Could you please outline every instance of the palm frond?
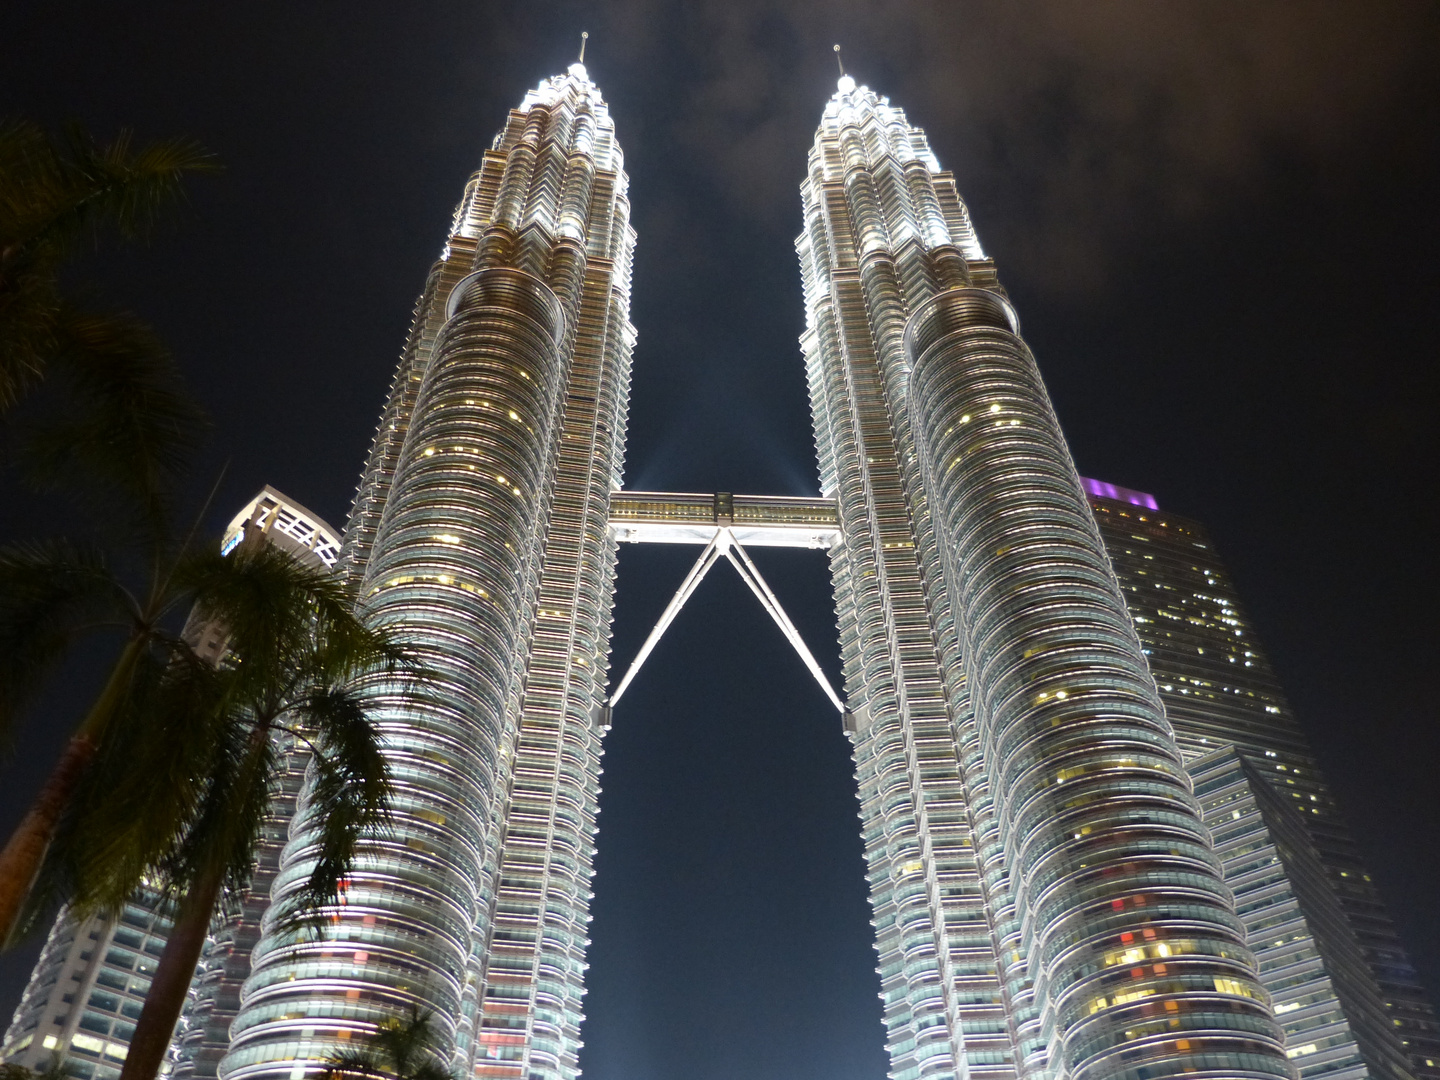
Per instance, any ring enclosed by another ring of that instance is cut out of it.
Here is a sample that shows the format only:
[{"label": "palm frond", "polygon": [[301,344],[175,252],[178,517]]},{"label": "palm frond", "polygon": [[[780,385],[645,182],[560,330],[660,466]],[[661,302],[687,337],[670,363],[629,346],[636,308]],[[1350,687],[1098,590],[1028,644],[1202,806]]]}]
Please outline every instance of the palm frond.
[{"label": "palm frond", "polygon": [[132,617],[125,592],[109,569],[100,551],[63,542],[19,544],[0,549],[0,731],[12,722],[75,637],[102,620],[122,625]]},{"label": "palm frond", "polygon": [[389,769],[380,748],[379,739],[365,705],[353,689],[341,687],[317,687],[293,710],[294,717],[316,734],[317,752],[314,759],[308,811],[318,826],[318,850],[309,881],[296,900],[300,909],[313,909],[336,901],[340,883],[348,872],[361,839],[388,824],[388,802],[391,792]]},{"label": "palm frond", "polygon": [[57,280],[52,273],[20,273],[0,279],[0,414],[7,412],[44,377],[51,360],[58,350],[58,319],[63,306]]},{"label": "palm frond", "polygon": [[49,202],[44,193],[57,191],[63,184],[61,159],[48,135],[35,123],[13,118],[0,124],[0,251],[6,264],[13,261],[25,236],[34,231],[34,222]]},{"label": "palm frond", "polygon": [[178,593],[195,597],[195,617],[223,624],[235,659],[252,670],[253,679],[271,681],[294,670],[296,660],[311,651],[314,627],[313,614],[317,598],[329,598],[341,591],[327,571],[306,566],[293,556],[267,544],[243,544],[226,557],[213,545],[187,555],[177,566],[173,580]]},{"label": "palm frond", "polygon": [[190,555],[176,568],[176,589],[195,598],[197,615],[225,625],[233,656],[253,671],[257,680],[273,680],[279,671],[294,672],[303,665],[311,681],[323,683],[341,682],[365,670],[391,671],[405,678],[419,678],[418,666],[390,635],[367,627],[355,614],[353,598],[329,571],[301,563],[296,557],[271,545],[244,544],[223,558],[214,547]]},{"label": "palm frond", "polygon": [[280,746],[268,730],[255,725],[243,709],[233,710],[233,702],[219,747],[206,782],[200,808],[175,851],[160,867],[163,879],[181,888],[218,866],[231,890],[242,889],[248,884],[262,827],[272,805],[281,762]]},{"label": "palm frond", "polygon": [[384,1070],[374,1049],[367,1047],[360,1049],[348,1049],[332,1053],[327,1059],[327,1067],[320,1075],[321,1080],[341,1080],[348,1077],[370,1077],[383,1075]]},{"label": "palm frond", "polygon": [[183,200],[185,175],[217,170],[216,159],[191,139],[160,140],[135,149],[131,131],[123,130],[108,144],[101,144],[79,127],[72,124],[61,141],[52,140],[34,125],[21,121],[0,127],[0,185],[7,193],[0,205],[0,266],[15,269],[39,264],[58,265],[87,234],[97,239],[107,228],[126,240],[146,237],[159,219]]},{"label": "palm frond", "polygon": [[96,758],[66,814],[46,863],[34,903],[43,904],[52,895],[69,898],[82,910],[115,909],[144,879],[156,880],[162,889],[177,877],[173,872],[156,879],[156,872],[180,860],[188,837],[205,825],[207,805],[236,772],[236,727],[227,711],[229,683],[226,672],[216,670],[177,644],[150,650],[136,674],[134,689],[110,726]]},{"label": "palm frond", "polygon": [[155,141],[133,150],[133,132],[124,128],[107,146],[98,146],[78,127],[72,128],[70,140],[72,165],[90,182],[95,193],[82,212],[89,215],[90,223],[98,219],[112,225],[126,238],[143,238],[162,216],[185,200],[183,182],[187,174],[219,172],[219,159],[193,139],[178,138]]},{"label": "palm frond", "polygon": [[56,350],[49,363],[63,372],[69,385],[63,405],[24,434],[20,459],[32,482],[103,494],[112,503],[118,495],[120,509],[132,508],[149,536],[163,535],[169,518],[169,504],[180,475],[190,466],[207,425],[203,414],[185,390],[170,353],[149,328],[127,312],[84,313],[65,308],[56,321]]},{"label": "palm frond", "polygon": [[412,689],[430,681],[430,677],[412,651],[400,643],[393,629],[374,626],[358,615],[355,595],[339,587],[338,580],[331,579],[335,587],[328,595],[315,597],[316,636],[321,645],[320,658],[325,667],[324,678],[339,681],[353,679],[362,675],[396,677]]},{"label": "palm frond", "polygon": [[32,122],[13,120],[0,123],[0,414],[10,409],[45,373],[61,344],[61,270],[86,236],[97,240],[108,231],[124,239],[143,239],[168,211],[184,199],[183,181],[188,174],[213,171],[218,167],[212,155],[189,140],[163,140],[135,148],[131,134],[123,130],[109,145],[102,145],[75,126],[57,141]]},{"label": "palm frond", "polygon": [[365,1047],[334,1052],[327,1060],[328,1069],[321,1075],[329,1080],[339,1080],[347,1076],[385,1076],[400,1080],[455,1080],[454,1072],[437,1063],[442,1051],[435,1031],[433,1011],[412,1005],[404,1016],[394,1016],[381,1023]]}]

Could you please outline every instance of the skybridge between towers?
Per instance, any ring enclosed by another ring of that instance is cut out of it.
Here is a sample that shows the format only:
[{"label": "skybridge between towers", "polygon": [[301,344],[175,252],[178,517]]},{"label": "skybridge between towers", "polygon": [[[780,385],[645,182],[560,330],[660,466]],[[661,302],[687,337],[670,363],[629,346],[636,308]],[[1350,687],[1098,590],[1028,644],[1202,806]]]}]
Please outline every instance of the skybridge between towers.
[{"label": "skybridge between towers", "polygon": [[748,553],[746,547],[782,547],[830,550],[841,538],[838,508],[834,500],[819,498],[686,493],[619,492],[611,495],[609,527],[617,542],[701,545],[703,549],[607,702],[602,720],[608,727],[609,715],[665,632],[711,568],[723,558],[728,560],[775,622],[850,729],[853,719]]}]

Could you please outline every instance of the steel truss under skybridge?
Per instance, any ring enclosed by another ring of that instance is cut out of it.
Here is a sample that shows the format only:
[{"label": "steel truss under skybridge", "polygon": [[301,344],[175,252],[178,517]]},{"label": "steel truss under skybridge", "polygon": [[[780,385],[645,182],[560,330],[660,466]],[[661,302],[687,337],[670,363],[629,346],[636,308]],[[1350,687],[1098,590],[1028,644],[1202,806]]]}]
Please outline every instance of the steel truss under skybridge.
[{"label": "steel truss under skybridge", "polygon": [[703,545],[702,551],[607,702],[607,709],[614,708],[663,634],[708,572],[722,557],[728,560],[782,631],[836,709],[845,716],[846,708],[747,552],[746,546],[792,547],[828,550],[841,539],[836,503],[828,499],[736,495],[726,492],[712,494],[624,492],[612,494],[609,527],[619,542]]}]

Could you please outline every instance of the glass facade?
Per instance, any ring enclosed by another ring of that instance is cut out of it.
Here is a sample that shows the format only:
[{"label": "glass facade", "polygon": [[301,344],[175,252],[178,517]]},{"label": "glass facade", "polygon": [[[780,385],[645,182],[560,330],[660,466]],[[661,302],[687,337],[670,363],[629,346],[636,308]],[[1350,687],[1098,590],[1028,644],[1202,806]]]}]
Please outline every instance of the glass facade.
[{"label": "glass facade", "polygon": [[61,1074],[79,1080],[112,1080],[119,1076],[138,1017],[170,929],[170,919],[153,892],[141,889],[115,917],[76,918],[68,909],[61,913],[51,931],[0,1050],[4,1062],[43,1071],[59,1060]]},{"label": "glass facade", "polygon": [[1261,972],[1287,1036],[1287,1050],[1302,1076],[1434,1077],[1440,1056],[1434,1016],[1334,801],[1212,541],[1200,523],[1160,509],[1154,497],[1087,479],[1089,500],[1200,800]]},{"label": "glass facade", "polygon": [[175,1080],[212,1080],[229,1045],[230,1027],[239,1009],[241,987],[250,973],[252,951],[260,939],[262,919],[269,902],[280,859],[306,773],[309,756],[301,747],[290,747],[280,782],[257,849],[256,866],[245,895],[231,898],[216,916],[171,1047]]}]

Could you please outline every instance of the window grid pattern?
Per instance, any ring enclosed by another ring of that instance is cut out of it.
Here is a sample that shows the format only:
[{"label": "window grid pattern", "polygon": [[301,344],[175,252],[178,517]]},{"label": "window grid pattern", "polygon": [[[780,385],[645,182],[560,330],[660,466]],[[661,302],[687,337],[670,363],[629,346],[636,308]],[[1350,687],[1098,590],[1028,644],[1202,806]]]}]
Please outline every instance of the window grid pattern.
[{"label": "window grid pattern", "polygon": [[53,926],[0,1050],[0,1060],[42,1072],[58,1060],[60,1075],[80,1080],[116,1080],[123,1065],[133,1032],[170,929],[170,917],[154,891],[142,887],[115,916],[98,915],[79,919],[69,908],[63,909]]},{"label": "window grid pattern", "polygon": [[[1352,1024],[1361,1052],[1375,1076],[1437,1077],[1440,1050],[1433,1013],[1331,793],[1210,537],[1199,522],[1159,509],[1152,497],[1090,488],[1090,502],[1181,750],[1198,782],[1232,746],[1246,770],[1267,780],[1259,806],[1286,805],[1288,815],[1245,816],[1243,828],[1228,816],[1235,809],[1204,805],[1246,928],[1268,924],[1269,917],[1257,907],[1267,896],[1278,906],[1296,902],[1317,925],[1310,927]],[[1264,840],[1278,851],[1314,851],[1322,871],[1302,873],[1285,888],[1271,888],[1252,876],[1231,880],[1236,855],[1297,819],[1303,823],[1307,839],[1286,844]],[[1271,986],[1266,951],[1275,947],[1272,936],[1252,930],[1250,943],[1261,959],[1262,980],[1284,1005],[1297,999]],[[1314,1012],[1308,1004],[1300,1015],[1279,1014],[1287,1031]],[[1314,1054],[1341,1064],[1337,1054],[1318,1044]],[[1323,1068],[1295,1057],[1303,1075]],[[1344,918],[1337,923],[1326,914],[1337,902]],[[1292,1049],[1314,1040],[1291,1038]],[[1363,961],[1351,963],[1357,945]]]},{"label": "window grid pattern", "polygon": [[542,1078],[575,1077],[601,740],[599,700],[607,661],[615,547],[606,530],[609,492],[619,485],[633,329],[627,320],[633,243],[622,160],[608,110],[582,66],[526,95],[468,185],[442,256],[430,275],[362,478],[338,566],[361,593],[363,613],[376,623],[396,626],[436,677],[424,701],[402,703],[381,680],[361,688],[378,706],[396,791],[391,832],[367,841],[320,934],[301,933],[286,922],[287,904],[309,872],[314,841],[302,796],[221,1076],[296,1078],[323,1070],[326,1056],[413,1004],[432,1010],[450,1066],[465,1076]]},{"label": "window grid pattern", "polygon": [[[1322,1077],[1348,1080],[1397,1075],[1383,1067],[1373,1072],[1367,1065],[1338,994],[1340,980],[1330,976],[1316,937],[1344,924],[1332,897],[1328,909],[1334,920],[1315,920],[1313,891],[1321,881],[1305,871],[1319,871],[1318,860],[1305,859],[1309,852],[1290,852],[1284,823],[1273,820],[1264,789],[1255,786],[1256,777],[1233,746],[1191,761],[1190,770],[1241,919],[1247,930],[1247,942],[1256,956],[1261,980],[1271,995],[1277,1017],[1285,1031],[1287,1052],[1303,1080]],[[1348,958],[1359,968],[1359,953],[1352,940]],[[1370,996],[1378,1009],[1378,993],[1371,983]],[[1396,1043],[1393,1060],[1404,1063]],[[1298,822],[1299,814],[1288,812],[1291,823]],[[1306,865],[1296,866],[1296,854]]]}]

